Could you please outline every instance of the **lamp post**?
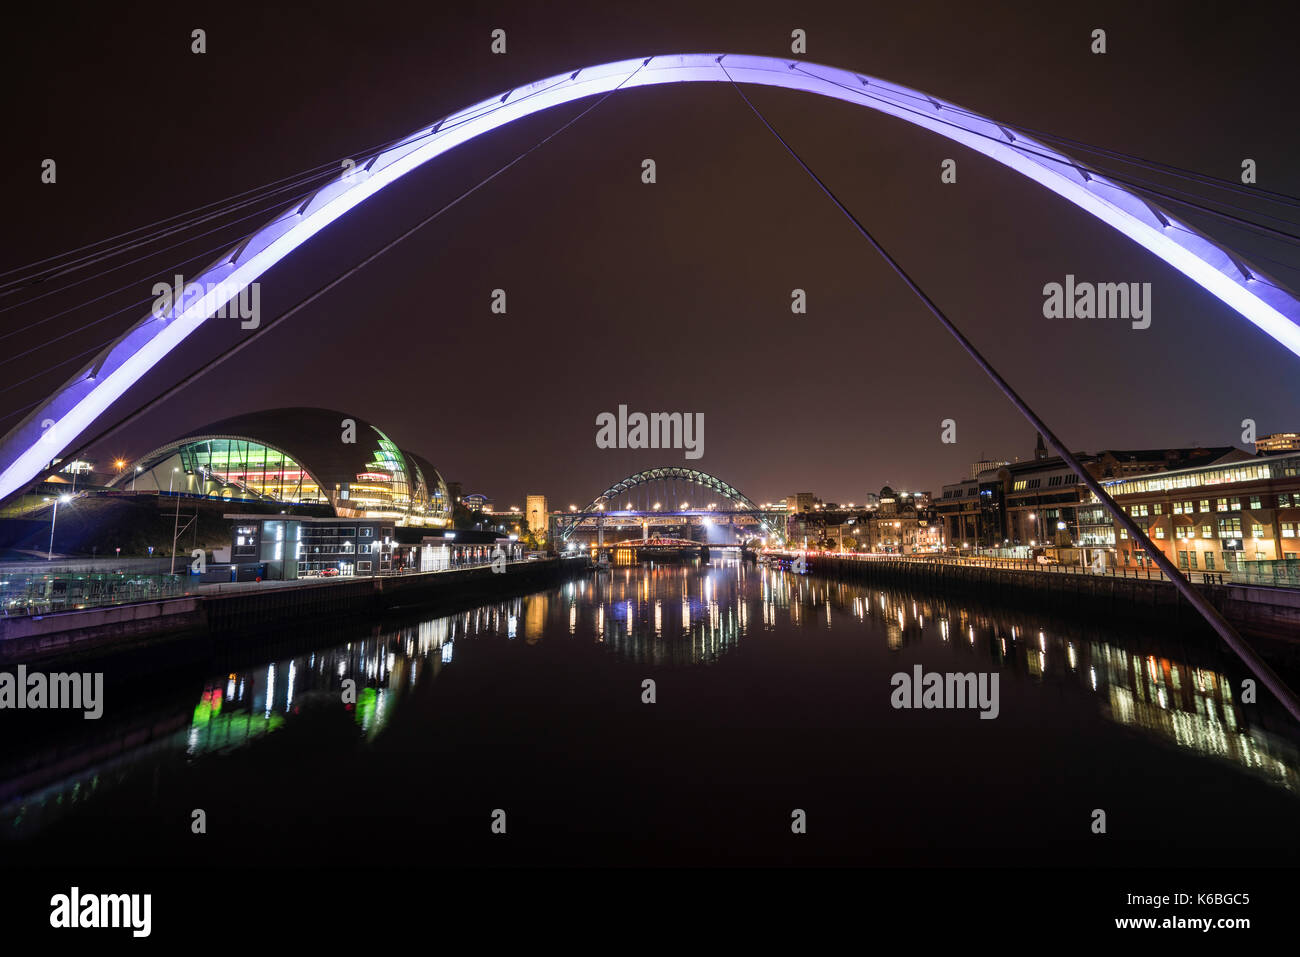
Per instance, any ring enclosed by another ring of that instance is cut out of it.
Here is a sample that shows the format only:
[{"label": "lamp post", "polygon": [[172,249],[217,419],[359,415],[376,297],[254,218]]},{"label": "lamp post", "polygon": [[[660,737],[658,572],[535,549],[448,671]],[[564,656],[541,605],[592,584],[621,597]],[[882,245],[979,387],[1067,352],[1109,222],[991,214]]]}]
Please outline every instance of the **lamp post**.
[{"label": "lamp post", "polygon": [[136,490],[136,480],[138,476],[142,470],[140,466],[135,466],[132,481],[132,493],[134,494]]},{"label": "lamp post", "polygon": [[55,526],[57,519],[57,510],[59,502],[67,503],[71,501],[72,495],[63,495],[54,499],[54,503],[52,515],[50,536],[49,547],[47,555],[47,561],[52,561],[52,554],[55,530]]},{"label": "lamp post", "polygon": [[[175,563],[176,545],[178,534],[179,502],[179,498],[177,496],[174,523],[173,545],[170,568],[169,569],[170,574],[175,574]],[[173,467],[171,475],[169,479],[169,494],[172,494],[173,485],[175,474],[179,471],[179,467]]]}]

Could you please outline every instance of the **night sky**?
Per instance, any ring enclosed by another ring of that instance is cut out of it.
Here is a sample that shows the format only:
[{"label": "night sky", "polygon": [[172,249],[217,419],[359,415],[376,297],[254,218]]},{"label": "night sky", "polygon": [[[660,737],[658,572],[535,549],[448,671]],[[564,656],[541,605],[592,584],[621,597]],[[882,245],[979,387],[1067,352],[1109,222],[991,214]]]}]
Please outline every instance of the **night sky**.
[{"label": "night sky", "polygon": [[[691,83],[618,93],[541,150],[93,453],[137,456],[179,433],[233,414],[288,405],[321,405],[371,420],[453,479],[507,507],[541,491],[557,506],[584,504],[618,478],[654,464],[689,465],[717,475],[761,502],[803,490],[844,503],[888,485],[937,491],[983,457],[1031,456],[1035,434],[783,151],[728,85]],[[10,18],[5,57],[5,214],[0,269],[10,269],[376,146],[490,95],[560,72],[627,57],[696,51],[789,55],[791,29],[807,30],[807,61],[848,68],[927,91],[1003,121],[1236,180],[1243,157],[1257,160],[1262,188],[1300,195],[1294,37],[1261,7],[1108,4],[750,3],[363,4],[330,5],[174,4],[33,5]],[[1298,429],[1296,358],[1162,261],[1041,187],[934,134],[862,108],[794,92],[746,87],[755,104],[1074,449],[1240,444],[1241,419],[1255,418],[1261,433]],[[346,216],[261,280],[264,322],[487,175],[593,101],[586,100],[531,117],[438,158]],[[85,329],[86,324],[145,296],[175,261],[233,241],[279,212],[284,200],[242,224],[0,316],[0,360],[75,329],[75,335],[0,367],[1,388],[124,331],[148,306]],[[1153,326],[1138,332],[1122,321],[1044,320],[1041,287],[1070,273],[1089,281],[1153,283]],[[595,416],[618,408],[705,413],[705,456],[596,449]],[[243,335],[231,319],[195,336],[115,411],[121,415]],[[1170,207],[1238,251],[1300,265],[1300,252]],[[0,414],[37,401],[74,372],[72,364],[0,396]],[[38,328],[31,322],[128,282],[129,290]],[[809,315],[791,315],[790,289],[808,290]],[[1258,263],[1294,289],[1300,269]],[[940,420],[957,419],[958,444],[940,443]],[[943,158],[958,160],[958,184],[939,182]],[[508,54],[490,53],[490,31],[507,30]],[[1105,28],[1110,52],[1091,54],[1090,32]],[[508,315],[490,313],[489,295],[507,289]],[[57,184],[39,182],[44,157],[58,161]],[[207,30],[207,54],[190,53],[192,29]],[[656,159],[658,183],[640,183],[644,157]],[[0,308],[48,290],[49,284],[0,299]],[[191,276],[216,257],[215,249],[186,267]]]}]

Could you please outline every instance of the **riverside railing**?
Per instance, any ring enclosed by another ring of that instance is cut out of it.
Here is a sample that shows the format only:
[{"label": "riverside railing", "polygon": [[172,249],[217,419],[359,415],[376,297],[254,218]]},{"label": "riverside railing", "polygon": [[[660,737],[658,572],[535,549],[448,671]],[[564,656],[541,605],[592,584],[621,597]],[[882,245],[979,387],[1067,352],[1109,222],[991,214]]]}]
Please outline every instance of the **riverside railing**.
[{"label": "riverside railing", "polygon": [[[815,559],[819,554],[833,558],[862,561],[886,561],[1003,569],[1043,574],[1078,575],[1160,581],[1168,581],[1167,577],[1154,564],[1107,566],[1103,569],[1096,569],[1091,566],[1059,563],[1041,563],[1028,559],[919,555],[910,556],[879,553],[807,553],[807,557]],[[1274,587],[1300,588],[1300,559],[1235,561],[1225,568],[1213,570],[1181,569],[1191,582],[1201,584],[1235,584]],[[797,556],[800,552],[779,552],[780,555]]]},{"label": "riverside railing", "polygon": [[23,572],[14,574],[0,569],[0,615],[8,617],[33,615],[177,597],[184,593],[185,577],[180,575],[109,573],[60,568],[41,573]]},{"label": "riverside railing", "polygon": [[[340,575],[305,575],[295,579],[230,582],[207,582],[189,587],[192,593],[207,596],[212,595],[282,588],[327,586],[379,579],[388,580],[441,574],[492,567],[502,569],[535,566],[537,561],[529,559],[511,559],[501,565],[492,559],[480,561],[465,561],[425,570],[410,568],[379,571],[371,573]],[[588,562],[586,555],[579,557],[560,557],[561,562],[580,564]]]}]

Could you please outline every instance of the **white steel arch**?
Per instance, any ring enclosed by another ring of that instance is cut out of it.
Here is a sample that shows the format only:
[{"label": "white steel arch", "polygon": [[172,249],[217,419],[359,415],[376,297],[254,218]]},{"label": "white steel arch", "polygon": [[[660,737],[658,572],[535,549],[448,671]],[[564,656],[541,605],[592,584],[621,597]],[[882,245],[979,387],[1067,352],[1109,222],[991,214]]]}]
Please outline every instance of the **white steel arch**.
[{"label": "white steel arch", "polygon": [[924,93],[851,71],[786,59],[726,54],[687,54],[627,60],[572,71],[505,92],[420,129],[326,185],[279,216],[191,281],[201,290],[159,319],[149,314],[0,440],[0,502],[29,484],[49,462],[73,445],[110,405],[226,302],[330,223],[406,173],[462,143],[525,116],[578,99],[622,89],[681,82],[741,82],[808,92],[864,106],[925,128],[986,155],[1042,185],[1121,232],[1188,276],[1294,353],[1300,356],[1300,302],[1287,288],[1168,213],[1113,182],[1083,169],[1073,159],[1000,123]]}]

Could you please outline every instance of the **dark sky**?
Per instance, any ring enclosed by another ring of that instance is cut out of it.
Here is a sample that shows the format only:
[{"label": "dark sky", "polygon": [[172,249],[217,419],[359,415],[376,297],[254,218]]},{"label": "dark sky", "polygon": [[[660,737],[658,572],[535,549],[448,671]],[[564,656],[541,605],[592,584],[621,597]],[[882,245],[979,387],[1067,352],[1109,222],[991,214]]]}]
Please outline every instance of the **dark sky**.
[{"label": "dark sky", "polygon": [[[981,458],[1030,455],[1034,433],[723,84],[690,84],[621,92],[483,190],[96,451],[136,456],[173,435],[228,415],[284,405],[323,405],[372,420],[455,479],[507,506],[538,490],[558,505],[586,502],[614,480],[653,464],[689,464],[720,476],[761,502],[804,489],[844,502],[887,484],[936,491]],[[495,93],[559,72],[621,58],[679,51],[788,55],[791,29],[808,31],[807,59],[890,79],[1012,123],[1234,179],[1245,156],[1258,161],[1261,187],[1300,195],[1294,35],[1260,6],[1172,4],[697,3],[399,4],[141,4],[33,5],[11,25],[6,54],[5,220],[0,268],[9,269],[361,151]],[[1296,358],[1167,265],[1044,189],[935,135],[861,108],[794,92],[748,87],[752,100],[1075,449],[1240,443],[1240,420],[1253,417],[1262,432],[1298,429]],[[263,279],[263,316],[273,316],[479,180],[590,103],[584,101],[524,120],[440,158],[345,217]],[[73,329],[76,335],[0,367],[3,387],[122,331],[143,308],[85,329],[87,323],[144,296],[174,261],[238,235],[234,229],[0,316],[0,361]],[[1153,283],[1153,326],[1138,333],[1122,322],[1050,322],[1041,316],[1043,285],[1069,274],[1096,281]],[[595,416],[618,408],[704,412],[705,456],[596,449]],[[190,340],[146,385],[160,390],[235,338],[230,321]],[[1238,249],[1300,264],[1292,248],[1183,213]],[[74,370],[70,365],[0,396],[0,413],[40,399]],[[33,320],[131,281],[131,289],[61,320],[30,327]],[[790,289],[808,290],[809,315],[790,314]],[[489,32],[507,29],[509,54],[489,53]],[[938,181],[943,158],[958,159],[958,185]],[[1109,53],[1089,53],[1092,28],[1107,29]],[[957,419],[958,444],[940,444],[940,420]],[[509,292],[507,316],[488,311],[494,287]],[[59,162],[56,186],[38,182],[43,158]],[[659,183],[640,183],[642,158],[656,159]],[[208,53],[190,54],[190,31],[207,30]],[[1275,266],[1273,274],[1295,286],[1300,272]]]}]

